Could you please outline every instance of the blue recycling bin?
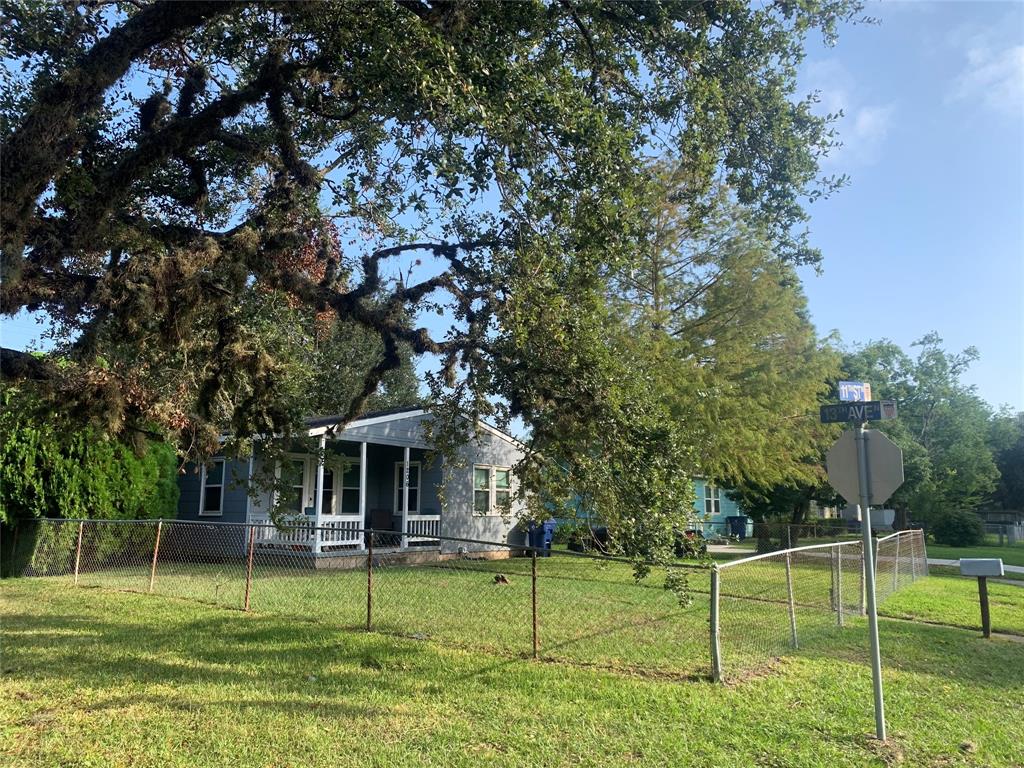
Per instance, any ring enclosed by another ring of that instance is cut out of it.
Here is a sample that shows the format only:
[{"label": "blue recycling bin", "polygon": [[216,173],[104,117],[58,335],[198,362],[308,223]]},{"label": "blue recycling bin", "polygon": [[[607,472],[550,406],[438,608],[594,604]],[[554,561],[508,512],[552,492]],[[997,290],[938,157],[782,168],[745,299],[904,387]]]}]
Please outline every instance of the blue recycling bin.
[{"label": "blue recycling bin", "polygon": [[747,517],[745,516],[730,516],[726,518],[730,534],[736,536],[741,540],[746,539]]},{"label": "blue recycling bin", "polygon": [[556,524],[555,519],[549,519],[539,524],[535,523],[530,523],[528,527],[528,543],[530,547],[537,550],[541,550],[538,554],[545,557],[550,556],[550,551]]}]

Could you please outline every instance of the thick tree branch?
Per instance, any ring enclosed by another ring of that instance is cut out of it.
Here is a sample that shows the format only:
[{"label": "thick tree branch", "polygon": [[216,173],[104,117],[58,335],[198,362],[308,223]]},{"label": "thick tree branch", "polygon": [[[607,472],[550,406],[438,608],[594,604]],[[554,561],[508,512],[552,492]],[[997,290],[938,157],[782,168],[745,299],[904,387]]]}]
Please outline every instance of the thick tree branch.
[{"label": "thick tree branch", "polygon": [[0,181],[0,218],[4,223],[3,247],[9,259],[19,257],[25,229],[32,218],[36,200],[82,144],[83,138],[78,126],[81,118],[92,113],[100,106],[104,93],[126,73],[133,62],[146,51],[171,39],[180,32],[194,28],[214,17],[230,12],[237,3],[230,0],[182,3],[167,0],[155,3],[136,14],[97,43],[54,82],[40,90],[35,106],[3,144],[2,161],[4,172]]}]

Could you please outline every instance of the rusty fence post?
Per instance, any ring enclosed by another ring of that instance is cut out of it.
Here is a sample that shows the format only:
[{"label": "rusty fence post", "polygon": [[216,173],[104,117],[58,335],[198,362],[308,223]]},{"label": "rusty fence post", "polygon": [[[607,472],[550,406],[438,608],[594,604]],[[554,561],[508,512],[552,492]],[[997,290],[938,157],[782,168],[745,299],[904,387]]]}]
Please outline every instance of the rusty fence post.
[{"label": "rusty fence post", "polygon": [[74,572],[74,584],[78,586],[79,580],[80,560],[84,527],[84,521],[80,521],[79,525],[76,548]]},{"label": "rusty fence post", "polygon": [[156,533],[154,548],[151,565],[151,569],[148,592],[152,594],[154,587],[155,577],[162,530],[162,519],[158,521]]},{"label": "rusty fence post", "polygon": [[539,636],[538,613],[537,590],[537,553],[534,549],[531,554],[531,574],[532,618],[532,633],[533,655],[534,659],[538,658],[540,649]]},{"label": "rusty fence post", "polygon": [[243,610],[247,612],[250,610],[250,605],[253,565],[255,529],[255,525],[250,525],[249,530],[247,559],[246,576],[246,580],[244,596],[244,605]]},{"label": "rusty fence post", "polygon": [[372,602],[373,588],[373,531],[371,528],[368,533],[367,546],[367,589],[366,612],[366,630],[371,632],[372,626],[372,622],[373,600]]}]

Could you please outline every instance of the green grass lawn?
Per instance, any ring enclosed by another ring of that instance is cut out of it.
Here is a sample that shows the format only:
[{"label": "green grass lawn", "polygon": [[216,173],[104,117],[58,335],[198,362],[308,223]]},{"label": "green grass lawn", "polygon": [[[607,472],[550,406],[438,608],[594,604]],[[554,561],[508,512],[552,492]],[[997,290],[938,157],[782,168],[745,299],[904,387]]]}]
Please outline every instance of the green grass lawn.
[{"label": "green grass lawn", "polygon": [[996,545],[991,545],[976,547],[952,547],[929,543],[927,549],[929,558],[957,560],[963,558],[1001,558],[1005,565],[1012,565],[1024,567],[1024,544],[1000,547]]},{"label": "green grass lawn", "polygon": [[[569,663],[544,663],[413,639],[343,629],[333,624],[236,611],[165,597],[68,586],[45,578],[0,583],[3,658],[0,667],[0,764],[14,768],[62,766],[577,766],[888,766],[1019,766],[1024,725],[1017,715],[1024,707],[1024,645],[1006,639],[982,640],[976,632],[882,619],[890,742],[880,746],[867,736],[872,731],[870,676],[863,662],[866,637],[859,621],[834,635],[828,644],[809,643],[765,672],[728,685],[626,675]],[[953,579],[935,579],[955,603],[966,598]],[[900,596],[933,592],[927,579],[907,588]],[[470,610],[453,605],[450,610],[467,617]]]}]

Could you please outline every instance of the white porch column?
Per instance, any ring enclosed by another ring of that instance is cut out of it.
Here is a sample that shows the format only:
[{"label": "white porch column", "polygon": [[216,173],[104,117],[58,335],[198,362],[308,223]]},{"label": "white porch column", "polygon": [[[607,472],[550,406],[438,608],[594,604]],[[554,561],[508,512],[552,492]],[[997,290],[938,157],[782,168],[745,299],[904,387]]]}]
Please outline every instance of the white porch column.
[{"label": "white porch column", "polygon": [[367,443],[363,440],[360,444],[359,490],[359,514],[361,522],[360,526],[364,528],[368,527],[366,516],[366,496],[367,474]]},{"label": "white porch column", "polygon": [[318,554],[321,550],[321,533],[323,493],[324,472],[326,441],[326,435],[320,435],[318,462],[316,476],[316,480],[314,486],[314,521],[313,552]]},{"label": "white porch column", "polygon": [[408,511],[409,507],[408,500],[410,469],[410,449],[407,445],[404,449],[402,481],[402,532],[401,545],[402,549],[407,547],[408,520]]}]

